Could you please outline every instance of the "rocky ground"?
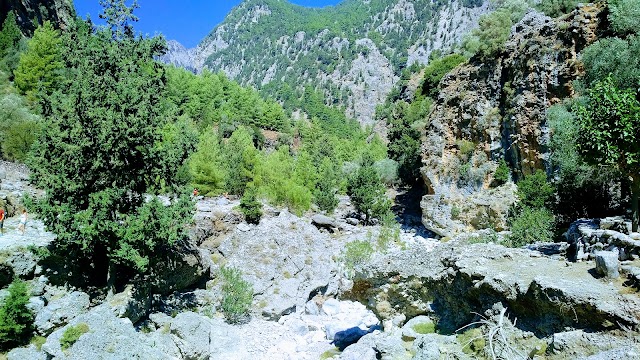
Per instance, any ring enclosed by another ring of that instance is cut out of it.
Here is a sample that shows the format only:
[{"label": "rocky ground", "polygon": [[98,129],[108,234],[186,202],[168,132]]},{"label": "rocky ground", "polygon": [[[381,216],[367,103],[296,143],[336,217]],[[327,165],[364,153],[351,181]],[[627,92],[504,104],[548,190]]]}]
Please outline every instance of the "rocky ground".
[{"label": "rocky ground", "polygon": [[[41,342],[7,352],[7,359],[412,359],[462,359],[485,358],[518,359],[640,359],[640,298],[637,291],[640,280],[640,234],[630,233],[624,218],[579,221],[566,233],[566,243],[538,244],[527,249],[509,249],[497,244],[505,232],[490,237],[483,231],[440,240],[426,238],[424,229],[410,221],[416,216],[409,211],[403,211],[404,224],[398,240],[353,269],[345,268],[345,245],[358,239],[377,244],[381,230],[380,226],[361,226],[345,197],[332,219],[312,213],[299,217],[284,209],[265,207],[265,216],[258,225],[246,224],[237,209],[238,201],[221,198],[198,198],[192,234],[193,245],[198,250],[185,259],[187,272],[178,267],[166,285],[176,290],[160,294],[137,285],[107,298],[96,297],[90,291],[64,283],[63,275],[41,263],[30,249],[47,246],[54,238],[34,215],[24,236],[17,233],[15,215],[6,222],[7,233],[0,240],[0,287],[5,287],[15,275],[28,281],[31,289],[30,306],[36,314],[35,327]],[[220,311],[221,292],[217,273],[222,264],[240,269],[255,291],[250,320],[240,325],[227,324]],[[25,172],[0,163],[1,192],[17,210],[22,193],[29,190]],[[331,342],[336,332],[353,327],[368,328],[379,323],[383,327],[340,352]],[[71,346],[63,351],[60,339],[69,328],[80,326],[88,330]],[[7,290],[0,290],[0,299],[6,297]],[[203,276],[207,282],[195,281]]]}]

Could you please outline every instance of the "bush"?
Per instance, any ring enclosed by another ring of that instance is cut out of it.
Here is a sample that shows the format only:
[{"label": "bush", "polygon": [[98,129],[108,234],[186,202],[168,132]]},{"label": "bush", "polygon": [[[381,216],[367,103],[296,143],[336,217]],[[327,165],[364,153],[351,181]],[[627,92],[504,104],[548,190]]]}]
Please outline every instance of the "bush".
[{"label": "bush", "polygon": [[583,52],[582,59],[585,66],[585,81],[588,86],[592,86],[593,84],[606,78],[610,75],[613,80],[615,86],[620,89],[631,89],[636,90],[640,85],[640,37],[636,35],[631,35],[627,39],[613,38],[607,38],[601,39],[588,47]]},{"label": "bush", "polygon": [[31,111],[27,106],[23,98],[15,94],[8,94],[0,99],[0,148],[3,158],[10,160],[24,160],[26,156],[37,136],[40,128],[40,118]]},{"label": "bush", "polygon": [[27,306],[29,299],[28,289],[26,283],[20,280],[15,280],[9,287],[9,294],[0,308],[0,349],[7,349],[24,344],[28,341],[33,330],[33,326],[34,316],[32,312]]},{"label": "bush", "polygon": [[542,0],[537,6],[538,9],[548,16],[553,17],[557,17],[570,12],[574,9],[580,1],[578,0]]},{"label": "bush", "polygon": [[241,212],[245,215],[245,220],[249,223],[258,224],[261,218],[262,214],[262,204],[257,200],[256,189],[252,186],[248,186],[242,198],[241,197],[240,208]]},{"label": "bush", "polygon": [[72,326],[67,327],[60,340],[61,349],[64,351],[68,349],[73,346],[73,345],[81,336],[89,331],[89,326],[85,323],[79,323],[78,325]]},{"label": "bush", "polygon": [[383,159],[375,162],[374,167],[380,179],[385,185],[390,186],[395,185],[398,181],[398,171],[399,165],[396,161],[389,159]]},{"label": "bush", "polygon": [[223,281],[222,288],[222,310],[224,315],[228,322],[233,323],[237,323],[241,321],[248,315],[253,299],[253,290],[251,284],[243,279],[240,270],[233,268],[221,267],[220,272]]},{"label": "bush", "polygon": [[611,28],[617,32],[622,34],[631,33],[638,33],[640,30],[640,0],[616,0],[614,1],[610,1],[609,9],[610,9],[609,19],[611,23]]},{"label": "bush", "polygon": [[517,195],[519,200],[519,205],[522,207],[528,207],[534,209],[540,209],[549,205],[554,194],[554,189],[549,182],[547,182],[546,174],[541,170],[537,170],[534,174],[526,176],[523,180],[518,183]]},{"label": "bush", "polygon": [[386,189],[380,180],[373,165],[373,159],[365,153],[362,161],[362,165],[354,175],[348,180],[347,192],[350,197],[352,202],[357,210],[365,215],[365,222],[369,222],[373,217],[380,218],[390,211],[391,204],[386,195]]},{"label": "bush", "polygon": [[505,160],[501,159],[497,168],[494,174],[494,179],[497,185],[502,185],[508,182],[511,178],[510,170]]},{"label": "bush", "polygon": [[349,270],[353,270],[357,265],[361,265],[366,263],[370,259],[374,252],[374,249],[370,242],[365,240],[356,240],[346,244],[345,247],[344,259],[345,265]]},{"label": "bush", "polygon": [[544,208],[533,208],[525,207],[511,222],[511,235],[504,244],[510,247],[519,247],[537,242],[549,242],[552,240],[554,227],[554,218],[550,211]]},{"label": "bush", "polygon": [[460,64],[465,62],[467,59],[463,56],[459,54],[453,54],[431,61],[425,70],[424,79],[422,85],[422,92],[423,94],[432,98],[436,98],[439,92],[438,86],[441,79],[449,72]]}]

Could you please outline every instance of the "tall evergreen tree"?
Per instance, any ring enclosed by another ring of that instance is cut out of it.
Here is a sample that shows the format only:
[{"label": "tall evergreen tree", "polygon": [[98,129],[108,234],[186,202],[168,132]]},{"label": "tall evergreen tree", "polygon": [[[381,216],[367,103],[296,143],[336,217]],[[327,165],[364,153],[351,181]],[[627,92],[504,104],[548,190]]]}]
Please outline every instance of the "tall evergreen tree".
[{"label": "tall evergreen tree", "polygon": [[374,162],[372,157],[367,152],[363,156],[361,166],[353,176],[348,180],[347,193],[350,197],[352,202],[357,210],[365,215],[365,222],[370,222],[372,218],[380,218],[385,215],[390,211],[390,202],[386,195],[386,189],[382,183],[374,167]]},{"label": "tall evergreen tree", "polygon": [[49,94],[56,88],[61,81],[61,71],[63,67],[61,47],[62,41],[58,32],[48,20],[44,24],[36,29],[31,40],[29,40],[27,50],[21,54],[18,66],[14,72],[15,77],[14,82],[16,86],[22,94],[26,94],[33,98],[36,92],[41,90]]},{"label": "tall evergreen tree", "polygon": [[165,50],[165,39],[136,36],[131,27],[133,7],[127,7],[122,0],[102,1],[107,26],[93,30],[91,24],[79,21],[66,32],[64,57],[69,79],[44,102],[45,120],[42,134],[34,146],[30,162],[33,183],[40,188],[47,189],[46,196],[37,204],[47,227],[57,235],[53,250],[84,265],[88,273],[113,285],[117,275],[123,280],[134,273],[153,273],[154,263],[178,248],[179,243],[186,238],[185,222],[189,220],[193,207],[185,190],[170,206],[163,206],[158,200],[144,201],[144,194],[161,179],[165,189],[177,189],[182,185],[176,164],[182,163],[194,145],[173,131],[173,139],[167,139],[167,119],[162,112],[161,101],[163,96],[165,79],[163,66],[153,60]]},{"label": "tall evergreen tree", "polygon": [[18,28],[15,15],[12,10],[7,16],[4,21],[2,25],[2,29],[0,32],[0,57],[4,57],[8,51],[16,46],[22,37],[22,34],[19,28]]}]

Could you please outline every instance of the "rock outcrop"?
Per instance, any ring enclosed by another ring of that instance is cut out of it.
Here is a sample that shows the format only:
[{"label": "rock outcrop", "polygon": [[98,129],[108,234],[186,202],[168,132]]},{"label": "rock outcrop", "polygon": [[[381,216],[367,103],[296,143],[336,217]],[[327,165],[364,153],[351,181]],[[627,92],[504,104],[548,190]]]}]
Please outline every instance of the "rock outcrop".
[{"label": "rock outcrop", "polygon": [[63,28],[72,21],[76,13],[71,0],[5,0],[0,3],[0,25],[10,11],[14,11],[16,15],[16,19],[20,28],[25,35],[31,35],[37,26],[47,20],[51,21],[55,26]]},{"label": "rock outcrop", "polygon": [[584,73],[579,58],[580,51],[596,40],[603,29],[604,5],[582,5],[568,15],[557,19],[552,19],[532,10],[512,28],[511,36],[500,53],[491,59],[473,58],[466,64],[459,66],[443,78],[440,84],[442,90],[430,113],[422,146],[423,167],[421,171],[429,193],[422,200],[423,222],[427,228],[446,236],[468,230],[486,227],[503,228],[506,211],[515,200],[513,186],[509,184],[497,189],[490,188],[498,160],[504,158],[512,167],[517,178],[546,167],[548,131],[546,124],[546,108],[574,94],[572,82]]},{"label": "rock outcrop", "polygon": [[499,304],[508,310],[508,317],[517,318],[518,328],[544,336],[569,328],[599,331],[640,327],[640,300],[636,294],[626,294],[621,285],[601,281],[593,276],[595,263],[569,263],[544,257],[538,252],[519,249],[511,249],[489,244],[461,245],[455,241],[441,244],[432,251],[419,247],[385,256],[361,269],[355,280],[350,296],[371,306],[380,318],[388,325],[399,319],[427,314],[438,319],[438,328],[444,332],[452,332],[477,320],[477,314],[482,314]]}]

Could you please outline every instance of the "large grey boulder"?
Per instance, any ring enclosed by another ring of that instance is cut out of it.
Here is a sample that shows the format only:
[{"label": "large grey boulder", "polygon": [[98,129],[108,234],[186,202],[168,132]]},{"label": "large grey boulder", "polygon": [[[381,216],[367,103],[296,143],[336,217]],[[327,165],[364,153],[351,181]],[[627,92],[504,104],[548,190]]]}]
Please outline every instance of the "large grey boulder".
[{"label": "large grey boulder", "polygon": [[312,222],[316,227],[321,228],[329,229],[330,230],[338,227],[336,220],[332,218],[325,215],[319,214],[317,214],[312,217]]},{"label": "large grey boulder", "polygon": [[47,354],[43,351],[37,349],[33,344],[25,348],[17,348],[10,351],[7,355],[7,360],[48,360]]},{"label": "large grey boulder", "polygon": [[[53,332],[47,339],[42,348],[48,355],[56,359],[73,360],[84,360],[88,359],[105,360],[144,359],[156,359],[160,360],[177,359],[179,354],[162,352],[168,347],[156,347],[152,340],[146,340],[144,334],[137,332],[128,318],[118,318],[109,306],[101,305],[88,312],[77,317],[64,327]],[[86,324],[90,330],[81,336],[66,352],[61,349],[60,341],[65,331],[71,326],[76,326],[80,324]],[[169,340],[165,337],[164,341]]]},{"label": "large grey boulder", "polygon": [[381,319],[390,320],[399,315],[410,317],[435,311],[441,329],[453,331],[474,321],[474,313],[483,313],[498,303],[509,309],[510,316],[517,318],[519,327],[531,332],[547,334],[563,330],[567,327],[600,330],[611,328],[633,328],[640,325],[640,299],[632,294],[621,294],[615,284],[607,283],[593,277],[589,272],[591,265],[584,263],[569,263],[540,256],[539,253],[521,249],[511,249],[491,244],[458,245],[455,241],[439,245],[432,250],[417,247],[383,256],[358,269],[354,281],[354,289],[358,290],[349,296],[368,303]]},{"label": "large grey boulder", "polygon": [[252,284],[255,296],[254,302],[265,317],[276,320],[282,316],[304,309],[308,300],[316,294],[333,295],[337,290],[339,268],[334,254],[339,254],[344,246],[343,239],[333,239],[326,233],[320,231],[314,226],[285,210],[275,217],[264,217],[257,226],[252,226],[246,231],[235,230],[215,249],[225,257],[226,266],[238,268],[242,273],[244,278]]},{"label": "large grey boulder", "polygon": [[88,294],[79,291],[75,291],[60,298],[50,301],[41,311],[37,313],[34,324],[38,332],[43,335],[48,335],[56,328],[69,322],[69,321],[86,312],[89,307],[90,302],[90,298]]},{"label": "large grey boulder", "polygon": [[618,256],[619,256],[618,252],[608,251],[598,251],[595,256],[596,264],[596,272],[602,276],[612,279],[615,279],[619,277],[619,270],[618,272],[619,265]]},{"label": "large grey boulder", "polygon": [[187,312],[178,314],[175,319],[171,322],[170,331],[176,337],[175,341],[181,353],[185,360],[204,360],[210,358],[211,331],[212,326],[211,321],[207,318],[192,312]]}]

